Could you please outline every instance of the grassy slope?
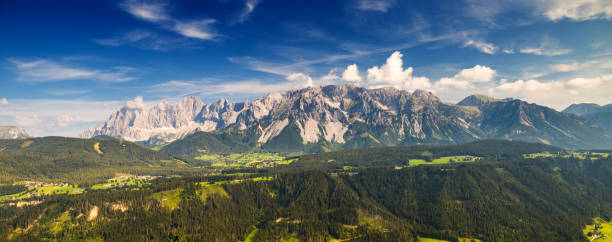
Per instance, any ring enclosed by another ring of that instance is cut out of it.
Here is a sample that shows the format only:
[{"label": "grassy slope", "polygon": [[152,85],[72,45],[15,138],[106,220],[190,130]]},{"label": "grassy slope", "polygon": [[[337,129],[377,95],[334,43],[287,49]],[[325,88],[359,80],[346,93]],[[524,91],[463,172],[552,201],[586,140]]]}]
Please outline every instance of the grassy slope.
[{"label": "grassy slope", "polygon": [[160,192],[152,194],[152,198],[153,198],[159,201],[162,205],[163,206],[171,210],[173,210],[177,208],[179,204],[181,199],[180,196],[181,191],[182,193],[182,187],[181,189],[177,189],[165,191]]},{"label": "grassy slope", "polygon": [[453,161],[457,163],[472,162],[478,160],[478,157],[472,156],[464,156],[460,155],[458,156],[450,156],[442,157],[435,159],[430,162],[428,162],[422,159],[410,159],[409,164],[410,166],[423,165],[449,164],[452,160]]}]

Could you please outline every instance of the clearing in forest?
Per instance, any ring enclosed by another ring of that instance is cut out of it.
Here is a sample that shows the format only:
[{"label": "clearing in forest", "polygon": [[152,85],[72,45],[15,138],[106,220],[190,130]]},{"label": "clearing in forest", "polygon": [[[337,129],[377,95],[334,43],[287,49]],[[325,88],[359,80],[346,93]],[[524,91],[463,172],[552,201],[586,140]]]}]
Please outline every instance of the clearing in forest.
[{"label": "clearing in forest", "polygon": [[101,143],[97,142],[93,145],[94,150],[99,154],[102,155],[103,153],[100,149],[100,144]]},{"label": "clearing in forest", "polygon": [[481,158],[474,156],[465,155],[462,155],[458,156],[447,156],[434,159],[430,162],[425,161],[427,160],[421,159],[410,159],[409,162],[409,166],[426,165],[446,164],[455,163],[473,162],[478,160]]}]

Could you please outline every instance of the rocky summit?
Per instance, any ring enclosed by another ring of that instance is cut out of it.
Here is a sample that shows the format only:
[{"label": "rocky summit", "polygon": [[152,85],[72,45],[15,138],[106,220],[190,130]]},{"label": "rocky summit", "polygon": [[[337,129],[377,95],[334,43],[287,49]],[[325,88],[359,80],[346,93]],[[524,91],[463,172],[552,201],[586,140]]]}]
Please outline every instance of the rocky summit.
[{"label": "rocky summit", "polygon": [[175,105],[164,101],[150,108],[132,101],[110,116],[109,120],[95,128],[91,128],[82,134],[83,138],[105,135],[132,141],[139,141],[151,144],[167,143],[197,132],[219,132],[236,134],[245,142],[250,142],[252,146],[275,151],[309,150],[316,151],[377,146],[387,146],[426,143],[449,144],[492,138],[541,142],[568,148],[611,148],[611,137],[597,125],[588,120],[575,115],[558,112],[550,108],[529,103],[516,99],[497,99],[481,95],[469,96],[457,104],[444,103],[430,92],[419,90],[411,92],[390,88],[368,89],[349,84],[340,86],[312,87],[280,93],[272,93],[253,101],[231,103],[223,99],[206,105],[199,98],[187,97]]}]

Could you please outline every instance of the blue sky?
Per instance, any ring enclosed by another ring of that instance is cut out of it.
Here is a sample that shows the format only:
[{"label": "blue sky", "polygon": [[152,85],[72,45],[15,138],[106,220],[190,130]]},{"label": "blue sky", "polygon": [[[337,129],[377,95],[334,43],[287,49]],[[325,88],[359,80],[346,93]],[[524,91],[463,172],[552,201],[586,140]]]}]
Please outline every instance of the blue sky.
[{"label": "blue sky", "polygon": [[173,102],[189,94],[210,102],[223,97],[236,102],[256,98],[267,93],[311,86],[352,83],[366,87],[391,86],[406,90],[425,89],[433,92],[446,102],[455,102],[470,94],[479,93],[502,98],[515,97],[561,110],[569,104],[579,102],[612,103],[612,3],[608,0],[508,0],[504,1],[476,0],[416,1],[382,0],[321,1],[251,0],[171,1],[51,1],[5,0],[0,3],[0,108],[0,125],[20,125],[35,136],[56,135],[76,136],[89,126],[100,123],[127,101],[141,96],[147,106],[164,99]]}]

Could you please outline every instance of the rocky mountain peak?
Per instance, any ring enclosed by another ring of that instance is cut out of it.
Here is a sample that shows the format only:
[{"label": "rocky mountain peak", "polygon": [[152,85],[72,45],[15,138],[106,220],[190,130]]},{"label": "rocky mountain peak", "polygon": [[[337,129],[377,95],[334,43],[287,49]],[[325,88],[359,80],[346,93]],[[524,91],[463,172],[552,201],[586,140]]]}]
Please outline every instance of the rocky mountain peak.
[{"label": "rocky mountain peak", "polygon": [[477,107],[482,106],[482,105],[487,103],[500,101],[502,100],[498,99],[484,95],[476,94],[475,95],[471,95],[465,98],[458,103],[458,105],[463,106],[472,106]]},{"label": "rocky mountain peak", "polygon": [[199,98],[192,96],[186,96],[180,101],[180,105],[183,106],[201,106],[205,104]]},{"label": "rocky mountain peak", "polygon": [[412,96],[427,102],[440,102],[440,99],[431,92],[423,90],[417,89],[412,94]]}]

